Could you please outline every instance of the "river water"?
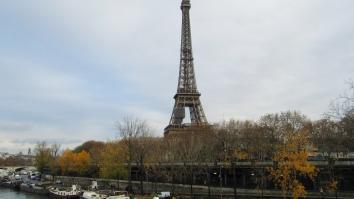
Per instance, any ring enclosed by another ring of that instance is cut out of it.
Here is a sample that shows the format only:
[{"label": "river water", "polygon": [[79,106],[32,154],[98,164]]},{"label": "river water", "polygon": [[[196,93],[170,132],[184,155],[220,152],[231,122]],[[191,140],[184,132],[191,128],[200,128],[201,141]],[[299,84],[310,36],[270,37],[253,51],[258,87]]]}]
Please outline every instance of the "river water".
[{"label": "river water", "polygon": [[16,191],[9,189],[4,188],[0,188],[0,199],[44,199],[48,198],[48,197],[32,194],[21,192]]}]

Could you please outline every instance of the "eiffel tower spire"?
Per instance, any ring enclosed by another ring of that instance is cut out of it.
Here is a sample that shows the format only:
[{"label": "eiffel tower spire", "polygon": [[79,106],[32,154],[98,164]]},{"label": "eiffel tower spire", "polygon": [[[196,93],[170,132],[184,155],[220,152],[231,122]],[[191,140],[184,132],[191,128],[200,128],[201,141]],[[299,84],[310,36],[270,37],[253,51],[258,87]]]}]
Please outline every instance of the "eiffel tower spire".
[{"label": "eiffel tower spire", "polygon": [[195,77],[194,73],[193,58],[192,45],[190,20],[189,11],[191,7],[190,0],[183,0],[181,5],[182,15],[182,35],[181,40],[180,69],[178,87],[177,92],[183,93],[184,92],[193,92],[198,93],[197,89]]},{"label": "eiffel tower spire", "polygon": [[[180,66],[178,83],[177,92],[174,97],[175,103],[169,125],[165,129],[165,134],[172,128],[184,128],[188,126],[204,126],[208,125],[206,117],[204,113],[200,99],[201,94],[198,92],[194,70],[192,46],[191,28],[189,11],[191,7],[190,0],[182,0],[181,8],[182,12],[182,30],[181,43]],[[191,122],[189,125],[183,124],[183,120],[185,117],[185,108],[188,108],[190,113]]]}]

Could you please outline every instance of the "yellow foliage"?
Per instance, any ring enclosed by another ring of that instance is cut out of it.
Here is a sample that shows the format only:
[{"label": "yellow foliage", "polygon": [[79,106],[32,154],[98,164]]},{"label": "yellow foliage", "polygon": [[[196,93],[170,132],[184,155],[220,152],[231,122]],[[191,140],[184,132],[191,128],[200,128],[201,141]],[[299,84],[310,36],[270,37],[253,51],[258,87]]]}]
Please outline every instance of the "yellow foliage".
[{"label": "yellow foliage", "polygon": [[239,160],[246,160],[248,157],[248,153],[244,151],[239,150],[235,150],[233,154],[233,156]]},{"label": "yellow foliage", "polygon": [[277,164],[274,168],[269,168],[270,177],[275,183],[283,192],[283,196],[289,192],[292,192],[293,198],[304,197],[306,193],[304,186],[298,181],[298,177],[301,176],[313,179],[317,174],[315,166],[310,163],[307,159],[309,154],[307,150],[308,144],[308,138],[306,132],[300,132],[296,134],[291,134],[287,135],[285,142],[280,146],[278,148],[273,159]]},{"label": "yellow foliage", "polygon": [[70,150],[65,150],[63,154],[59,157],[59,164],[63,175],[71,175],[75,174],[84,175],[88,170],[90,166],[90,154],[85,151],[83,151],[79,153],[74,153]]},{"label": "yellow foliage", "polygon": [[337,190],[337,186],[338,182],[334,180],[331,181],[327,184],[327,188],[331,191],[336,191]]},{"label": "yellow foliage", "polygon": [[105,178],[109,178],[114,179],[124,177],[127,175],[127,171],[124,165],[125,160],[126,161],[127,157],[125,145],[119,142],[111,142],[106,144],[105,148],[103,149],[101,153],[99,173],[100,173],[100,177]]},{"label": "yellow foliage", "polygon": [[300,197],[305,197],[307,193],[305,190],[305,187],[301,184],[297,182],[297,183],[294,184],[293,191],[293,197],[294,199],[298,199]]},{"label": "yellow foliage", "polygon": [[62,174],[63,175],[67,175],[73,172],[74,170],[74,153],[70,150],[65,150],[63,154],[59,157],[59,162]]},{"label": "yellow foliage", "polygon": [[74,157],[74,167],[79,175],[84,175],[88,170],[90,166],[90,158],[91,160],[89,153],[85,151],[81,151],[83,152],[77,153]]}]

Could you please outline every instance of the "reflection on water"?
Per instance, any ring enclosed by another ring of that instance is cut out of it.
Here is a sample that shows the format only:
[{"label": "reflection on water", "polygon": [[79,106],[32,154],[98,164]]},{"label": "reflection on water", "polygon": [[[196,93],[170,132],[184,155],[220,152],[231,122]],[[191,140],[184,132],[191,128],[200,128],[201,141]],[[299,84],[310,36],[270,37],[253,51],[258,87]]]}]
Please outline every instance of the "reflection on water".
[{"label": "reflection on water", "polygon": [[0,188],[0,198],[3,199],[44,199],[48,197],[36,195],[34,194],[30,194],[16,191],[9,189],[4,188]]}]

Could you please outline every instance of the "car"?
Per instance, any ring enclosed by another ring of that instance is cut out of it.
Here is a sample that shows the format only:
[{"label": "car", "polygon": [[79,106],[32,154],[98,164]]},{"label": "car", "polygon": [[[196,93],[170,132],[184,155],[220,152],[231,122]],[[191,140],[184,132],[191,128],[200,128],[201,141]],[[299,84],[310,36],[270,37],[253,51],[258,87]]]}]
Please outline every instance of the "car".
[{"label": "car", "polygon": [[28,175],[28,172],[24,170],[21,170],[20,173],[22,175]]},{"label": "car", "polygon": [[161,192],[158,196],[159,199],[167,199],[171,198],[171,196],[170,192]]},{"label": "car", "polygon": [[21,180],[21,176],[19,175],[15,175],[15,180]]},{"label": "car", "polygon": [[38,176],[36,174],[32,173],[30,177],[31,180],[37,180],[38,178]]}]

